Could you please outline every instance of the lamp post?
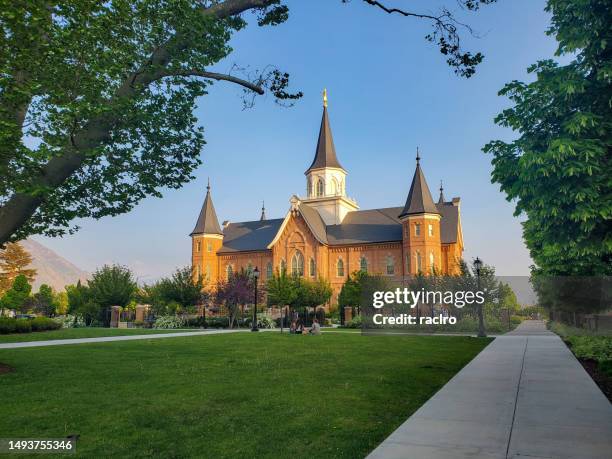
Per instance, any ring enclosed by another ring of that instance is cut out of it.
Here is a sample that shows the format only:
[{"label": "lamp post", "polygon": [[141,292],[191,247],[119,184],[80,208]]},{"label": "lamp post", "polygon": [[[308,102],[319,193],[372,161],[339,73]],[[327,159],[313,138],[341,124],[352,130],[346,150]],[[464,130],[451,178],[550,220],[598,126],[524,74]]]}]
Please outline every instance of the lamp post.
[{"label": "lamp post", "polygon": [[255,293],[253,313],[253,323],[251,331],[254,332],[260,331],[258,329],[257,322],[257,318],[256,314],[257,314],[258,291],[258,280],[260,273],[257,267],[256,266],[252,274],[255,282]]},{"label": "lamp post", "polygon": [[[482,303],[478,303],[478,318],[479,322],[478,337],[486,337],[484,322],[483,313],[483,307]],[[478,257],[474,261],[474,266],[476,270],[477,280],[477,290],[480,291],[480,278],[481,270],[483,263]]]}]

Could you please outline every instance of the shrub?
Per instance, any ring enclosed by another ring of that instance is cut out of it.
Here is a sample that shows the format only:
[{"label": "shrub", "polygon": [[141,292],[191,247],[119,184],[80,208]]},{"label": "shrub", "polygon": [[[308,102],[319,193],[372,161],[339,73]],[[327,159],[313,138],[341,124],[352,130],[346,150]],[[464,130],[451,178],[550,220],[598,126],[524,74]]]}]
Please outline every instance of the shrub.
[{"label": "shrub", "polygon": [[184,320],[180,317],[175,315],[164,315],[156,318],[153,328],[164,329],[170,329],[183,328],[185,324]]},{"label": "shrub", "polygon": [[[258,328],[269,328],[267,329],[275,328],[276,324],[276,321],[270,318],[269,316],[265,315],[258,315],[257,320]],[[244,320],[244,325],[250,327],[252,326],[252,319],[253,318],[249,317]]]},{"label": "shrub", "polygon": [[193,317],[186,320],[185,325],[185,326],[189,327],[202,328],[206,328],[207,326],[207,321],[205,317],[199,316],[201,317]]},{"label": "shrub", "polygon": [[612,337],[608,336],[570,336],[566,338],[570,345],[573,352],[578,358],[596,360],[601,371],[612,377]]},{"label": "shrub", "polygon": [[228,328],[229,326],[229,318],[227,317],[212,317],[208,318],[207,323],[208,327],[213,328]]},{"label": "shrub", "polygon": [[4,334],[15,333],[16,331],[16,320],[11,318],[0,318],[0,334]]},{"label": "shrub", "polygon": [[61,323],[55,320],[45,317],[37,317],[31,320],[31,331],[37,331],[54,330],[58,329],[62,327]]},{"label": "shrub", "polygon": [[362,328],[363,321],[361,316],[359,315],[353,318],[346,324],[346,328]]},{"label": "shrub", "polygon": [[32,330],[31,322],[33,322],[29,319],[16,319],[15,322],[15,332],[18,333],[30,333]]}]

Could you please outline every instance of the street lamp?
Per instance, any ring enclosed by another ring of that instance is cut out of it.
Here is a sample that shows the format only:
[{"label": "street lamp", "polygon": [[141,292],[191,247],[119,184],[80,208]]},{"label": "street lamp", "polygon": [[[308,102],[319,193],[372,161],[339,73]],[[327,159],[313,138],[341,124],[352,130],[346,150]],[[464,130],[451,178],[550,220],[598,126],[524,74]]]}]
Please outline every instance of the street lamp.
[{"label": "street lamp", "polygon": [[[478,303],[478,318],[479,322],[478,337],[486,337],[483,314],[483,307],[482,303]],[[481,269],[484,263],[477,257],[473,263],[476,270],[477,280],[477,290],[480,291],[480,279]]]},{"label": "street lamp", "polygon": [[257,267],[256,266],[252,274],[255,282],[255,293],[253,313],[253,323],[251,331],[254,332],[260,331],[258,330],[257,321],[257,315],[256,317],[257,312],[258,290],[258,279],[260,275],[260,273]]}]

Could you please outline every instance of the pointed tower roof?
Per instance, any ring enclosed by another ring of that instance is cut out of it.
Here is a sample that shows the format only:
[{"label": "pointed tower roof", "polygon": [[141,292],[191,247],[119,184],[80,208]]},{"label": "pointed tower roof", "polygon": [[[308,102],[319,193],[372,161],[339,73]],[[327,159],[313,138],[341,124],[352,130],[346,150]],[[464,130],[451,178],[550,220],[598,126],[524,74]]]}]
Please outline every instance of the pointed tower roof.
[{"label": "pointed tower roof", "polygon": [[265,212],[265,203],[266,202],[262,201],[262,206],[261,210],[262,210],[261,214],[260,221],[264,221],[267,220]]},{"label": "pointed tower roof", "polygon": [[220,226],[212,200],[210,190],[210,181],[207,186],[207,193],[202,208],[195,226],[190,235],[201,234],[217,234],[222,235],[223,233]]},{"label": "pointed tower roof", "polygon": [[416,161],[417,163],[415,172],[405,206],[399,216],[401,218],[409,215],[426,213],[439,214],[439,212],[433,200],[424,175],[420,165],[420,159],[418,147]]},{"label": "pointed tower roof", "polygon": [[439,187],[440,193],[438,203],[439,204],[444,204],[445,200],[443,193],[443,184],[441,180],[440,183],[440,189]]},{"label": "pointed tower roof", "polygon": [[332,132],[330,127],[327,106],[327,93],[324,89],[323,98],[323,112],[317,146],[314,160],[308,169],[304,174],[308,174],[311,170],[329,167],[345,170],[340,164],[337,158],[333,141]]}]

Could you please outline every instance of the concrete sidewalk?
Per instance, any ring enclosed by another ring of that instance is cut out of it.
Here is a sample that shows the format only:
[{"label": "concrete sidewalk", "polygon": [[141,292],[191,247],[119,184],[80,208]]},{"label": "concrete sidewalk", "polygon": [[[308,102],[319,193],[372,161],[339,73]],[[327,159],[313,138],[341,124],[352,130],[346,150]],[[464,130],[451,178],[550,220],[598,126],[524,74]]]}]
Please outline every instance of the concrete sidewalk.
[{"label": "concrete sidewalk", "polygon": [[612,407],[606,398],[558,336],[548,332],[542,321],[526,321],[513,332],[497,338],[369,455],[369,459],[450,459],[473,458],[501,459],[525,457],[531,458],[578,459],[612,459]]},{"label": "concrete sidewalk", "polygon": [[249,329],[236,329],[230,330],[216,329],[214,330],[153,334],[131,335],[101,337],[83,338],[63,339],[25,342],[3,343],[0,344],[0,349],[11,349],[36,347],[65,345],[123,341],[153,339],[159,339],[217,334],[250,331]]}]

